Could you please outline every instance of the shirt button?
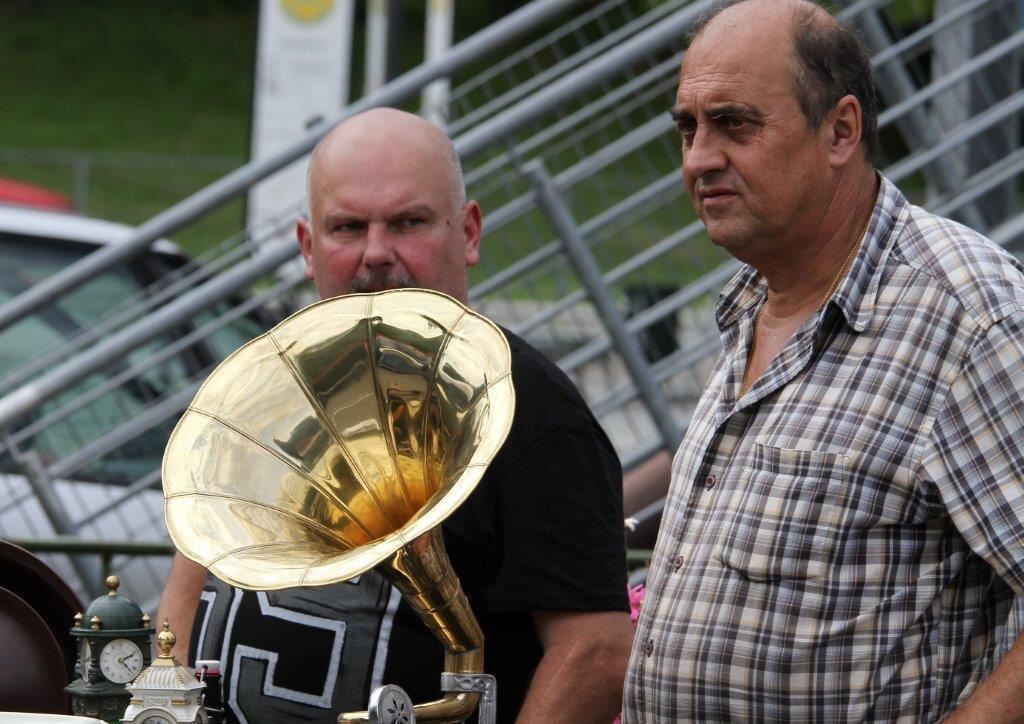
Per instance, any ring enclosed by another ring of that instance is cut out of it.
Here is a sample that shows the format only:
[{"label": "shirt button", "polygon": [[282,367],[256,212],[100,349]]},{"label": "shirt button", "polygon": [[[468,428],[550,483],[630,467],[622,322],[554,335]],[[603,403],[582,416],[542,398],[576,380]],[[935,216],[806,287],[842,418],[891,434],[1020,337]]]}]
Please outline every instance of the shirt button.
[{"label": "shirt button", "polygon": [[717,481],[716,477],[713,475],[708,475],[704,482],[705,489],[709,489],[713,488]]},{"label": "shirt button", "polygon": [[679,571],[682,567],[685,561],[685,557],[681,555],[674,558],[673,563],[673,567],[675,571]]},{"label": "shirt button", "polygon": [[643,649],[645,656],[649,657],[653,654],[654,645],[653,640],[648,639],[644,645]]}]

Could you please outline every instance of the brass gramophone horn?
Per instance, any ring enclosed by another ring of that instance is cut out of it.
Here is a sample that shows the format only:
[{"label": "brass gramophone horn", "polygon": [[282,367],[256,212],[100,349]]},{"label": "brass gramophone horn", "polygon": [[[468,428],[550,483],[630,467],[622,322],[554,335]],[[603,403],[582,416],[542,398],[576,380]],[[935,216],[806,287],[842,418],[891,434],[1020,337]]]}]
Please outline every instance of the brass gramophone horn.
[{"label": "brass gramophone horn", "polygon": [[[447,558],[438,526],[465,500],[504,441],[515,410],[508,342],[496,326],[445,295],[420,289],[338,297],[309,306],[236,351],[211,374],[176,427],[165,450],[162,468],[167,529],[178,550],[228,583],[245,589],[267,590],[344,581],[375,566],[395,583],[444,646],[446,671],[469,674],[483,672],[483,635]],[[471,714],[480,694],[453,694],[414,708],[419,720],[458,720]],[[366,711],[338,718],[365,722]]]}]

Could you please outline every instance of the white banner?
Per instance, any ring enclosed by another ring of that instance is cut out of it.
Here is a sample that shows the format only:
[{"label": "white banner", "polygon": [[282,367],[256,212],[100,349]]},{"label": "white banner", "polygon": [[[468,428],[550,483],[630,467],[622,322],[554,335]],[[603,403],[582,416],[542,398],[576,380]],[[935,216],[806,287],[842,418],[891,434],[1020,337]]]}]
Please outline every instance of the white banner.
[{"label": "white banner", "polygon": [[[330,118],[348,101],[354,0],[261,0],[258,32],[251,143],[252,159],[264,158],[292,143],[305,134],[308,124],[318,118]],[[247,221],[250,228],[292,209],[305,196],[305,172],[307,159],[300,159],[252,188],[248,196]]]}]

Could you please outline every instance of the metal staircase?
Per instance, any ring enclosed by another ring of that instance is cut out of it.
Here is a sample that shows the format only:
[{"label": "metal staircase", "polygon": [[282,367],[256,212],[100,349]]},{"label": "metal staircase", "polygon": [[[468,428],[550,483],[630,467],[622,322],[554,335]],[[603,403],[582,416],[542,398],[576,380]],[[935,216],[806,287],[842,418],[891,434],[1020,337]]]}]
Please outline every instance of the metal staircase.
[{"label": "metal staircase", "polygon": [[[472,272],[471,301],[476,308],[530,340],[560,363],[582,390],[629,468],[659,449],[675,447],[719,344],[710,311],[716,294],[739,265],[708,243],[681,189],[678,139],[669,118],[681,49],[695,17],[712,3],[677,0],[538,0],[456,47],[443,61],[415,70],[346,109],[280,156],[243,167],[140,227],[130,242],[94,255],[0,306],[0,344],[16,344],[19,329],[39,318],[79,283],[142,252],[158,237],[169,236],[270,173],[305,154],[333,122],[363,108],[404,103],[437,76],[453,78],[448,128],[464,161],[468,193],[480,202],[486,216],[481,265]],[[158,470],[162,442],[216,358],[172,374],[168,370],[200,341],[215,339],[240,321],[278,317],[313,298],[295,264],[291,229],[303,203],[300,188],[277,214],[163,278],[139,297],[112,301],[109,314],[0,380],[0,536],[20,538],[62,535],[149,541],[165,539]],[[861,0],[837,3],[843,16],[860,28],[875,57],[883,106],[880,122],[885,153],[881,169],[916,202],[978,228],[1013,250],[1024,240],[1020,200],[1024,155],[1021,140],[1023,38],[1020,0],[935,1]],[[163,585],[167,556],[134,556],[115,559],[127,595],[151,606]],[[50,562],[81,592],[100,580],[96,561],[56,556]]]}]

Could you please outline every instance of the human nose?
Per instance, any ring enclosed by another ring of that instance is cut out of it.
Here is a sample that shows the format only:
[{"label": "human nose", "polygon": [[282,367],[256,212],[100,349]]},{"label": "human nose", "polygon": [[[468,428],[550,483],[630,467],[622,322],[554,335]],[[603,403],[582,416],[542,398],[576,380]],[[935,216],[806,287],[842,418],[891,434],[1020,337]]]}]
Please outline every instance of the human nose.
[{"label": "human nose", "polygon": [[689,179],[695,180],[707,173],[721,171],[727,167],[728,161],[718,135],[711,129],[705,126],[698,126],[688,145],[684,145],[683,152],[683,167],[684,175]]},{"label": "human nose", "polygon": [[387,230],[383,225],[371,224],[367,230],[366,246],[363,255],[363,264],[369,267],[388,266],[394,264],[395,258],[393,243]]}]

